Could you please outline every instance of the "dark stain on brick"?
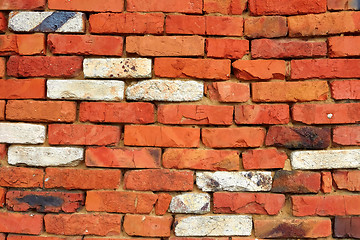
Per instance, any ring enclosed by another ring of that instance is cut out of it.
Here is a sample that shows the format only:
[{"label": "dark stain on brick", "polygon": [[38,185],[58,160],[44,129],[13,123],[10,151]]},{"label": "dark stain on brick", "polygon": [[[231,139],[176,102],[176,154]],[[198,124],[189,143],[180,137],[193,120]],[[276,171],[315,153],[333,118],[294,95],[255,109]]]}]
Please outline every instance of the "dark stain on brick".
[{"label": "dark stain on brick", "polygon": [[40,207],[39,211],[44,211],[46,207],[50,206],[53,207],[59,207],[63,204],[64,200],[60,198],[52,196],[47,196],[31,195],[27,195],[21,198],[17,198],[17,202],[18,201],[22,203],[26,203],[30,205],[32,207]]},{"label": "dark stain on brick", "polygon": [[[321,176],[320,173],[308,172],[279,170],[275,172],[271,192],[284,193],[317,193],[320,189],[321,179],[320,181]],[[309,186],[309,180],[310,179],[311,183]]]},{"label": "dark stain on brick", "polygon": [[302,225],[295,225],[287,223],[282,223],[277,226],[277,227],[273,229],[265,236],[260,236],[263,238],[301,238],[305,236],[306,234],[305,230],[300,226]]},{"label": "dark stain on brick", "polygon": [[300,136],[301,140],[295,148],[316,149],[324,149],[328,147],[330,143],[330,129],[326,128],[303,127],[302,127],[298,127],[300,128],[292,128],[292,130],[298,134]]},{"label": "dark stain on brick", "polygon": [[200,209],[203,211],[207,210],[209,203],[207,203]]},{"label": "dark stain on brick", "polygon": [[150,154],[156,161],[158,163],[160,162],[161,150],[159,149],[149,149],[149,152]]}]

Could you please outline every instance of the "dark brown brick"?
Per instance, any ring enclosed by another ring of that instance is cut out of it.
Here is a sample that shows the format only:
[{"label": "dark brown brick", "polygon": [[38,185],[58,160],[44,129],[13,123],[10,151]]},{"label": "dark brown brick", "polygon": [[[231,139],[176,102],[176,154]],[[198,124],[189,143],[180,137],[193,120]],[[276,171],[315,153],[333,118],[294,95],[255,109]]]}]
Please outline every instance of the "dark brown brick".
[{"label": "dark brown brick", "polygon": [[319,192],[321,183],[321,174],[317,172],[290,171],[280,170],[275,173],[273,181],[272,192],[291,193],[315,193]]}]

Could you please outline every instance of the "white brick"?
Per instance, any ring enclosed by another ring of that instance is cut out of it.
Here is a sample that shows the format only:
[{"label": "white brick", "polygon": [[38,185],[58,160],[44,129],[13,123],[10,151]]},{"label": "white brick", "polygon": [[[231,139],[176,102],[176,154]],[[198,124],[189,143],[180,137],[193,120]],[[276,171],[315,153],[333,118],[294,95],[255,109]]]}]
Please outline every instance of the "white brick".
[{"label": "white brick", "polygon": [[194,216],[186,218],[176,218],[175,223],[175,235],[184,237],[189,236],[240,236],[250,236],[252,231],[252,216],[236,215],[220,215],[218,216]]},{"label": "white brick", "polygon": [[14,11],[9,14],[9,20],[8,25],[9,29],[15,32],[58,32],[77,33],[81,33],[85,32],[85,14],[78,12],[41,12],[25,11],[17,12],[19,11]]},{"label": "white brick", "polygon": [[349,150],[331,150],[309,151],[296,151],[292,152],[290,158],[293,169],[331,169],[354,168],[360,168],[360,149],[351,149]]},{"label": "white brick", "polygon": [[45,126],[41,125],[34,124],[18,123],[0,123],[0,143],[7,143],[14,144],[12,143],[23,144],[35,144],[44,143],[45,140],[46,130]]},{"label": "white brick", "polygon": [[132,85],[126,89],[126,97],[128,100],[147,101],[165,101],[174,102],[193,101],[197,101],[203,98],[204,90],[204,82],[194,81],[168,80],[144,80]]},{"label": "white brick", "polygon": [[172,198],[170,206],[169,211],[175,213],[185,213],[204,214],[210,212],[210,195],[206,193],[186,193],[174,197]]},{"label": "white brick", "polygon": [[152,63],[151,59],[143,58],[86,58],[83,63],[84,74],[86,78],[151,78],[152,74]]},{"label": "white brick", "polygon": [[100,80],[47,80],[47,97],[51,99],[57,99],[80,100],[88,100],[113,101],[119,101],[123,100],[124,96],[124,81]]},{"label": "white brick", "polygon": [[49,166],[76,166],[79,162],[83,160],[84,156],[84,152],[83,148],[75,147],[44,147],[22,146],[10,146],[8,152],[8,163],[12,165],[23,164],[30,166],[48,167]]},{"label": "white brick", "polygon": [[203,191],[207,192],[228,191],[270,191],[272,186],[272,179],[271,172],[225,172],[220,171],[216,172],[196,172],[196,183],[199,188]]}]

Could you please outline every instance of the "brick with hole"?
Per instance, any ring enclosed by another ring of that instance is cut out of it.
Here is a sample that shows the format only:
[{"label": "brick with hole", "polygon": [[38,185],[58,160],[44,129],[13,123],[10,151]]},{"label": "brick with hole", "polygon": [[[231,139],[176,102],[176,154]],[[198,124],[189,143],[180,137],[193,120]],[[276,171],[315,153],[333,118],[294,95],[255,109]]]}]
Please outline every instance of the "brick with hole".
[{"label": "brick with hole", "polygon": [[286,36],[288,32],[287,19],[286,17],[278,16],[264,16],[262,17],[250,17],[245,19],[244,28],[244,35],[248,37],[253,39],[256,38],[269,38],[284,37]]},{"label": "brick with hole", "polygon": [[191,15],[167,15],[165,24],[166,32],[166,33],[171,34],[184,34],[191,35],[189,34],[205,35],[205,17],[203,16]]},{"label": "brick with hole", "polygon": [[242,153],[242,161],[244,169],[248,170],[271,169],[284,168],[285,162],[286,161],[288,157],[286,153],[282,151],[280,151],[275,148],[270,148],[266,149],[258,149],[248,150]]},{"label": "brick with hole", "polygon": [[38,235],[42,233],[43,231],[43,215],[39,214],[27,213],[27,214],[11,212],[1,212],[0,215],[0,232],[5,233],[29,234],[34,235]]},{"label": "brick with hole", "polygon": [[207,56],[213,58],[223,58],[236,59],[240,59],[249,53],[249,40],[233,39],[211,38],[207,38],[206,41],[206,48]]},{"label": "brick with hole", "polygon": [[333,98],[338,100],[349,99],[359,100],[360,98],[360,81],[358,80],[336,80],[332,82],[331,81],[330,87],[331,85],[331,90],[332,96]]},{"label": "brick with hole", "polygon": [[338,126],[333,129],[333,142],[339,145],[343,145],[345,146],[349,145],[353,145],[357,146],[360,145],[360,126]]},{"label": "brick with hole", "polygon": [[260,104],[256,105],[239,105],[235,107],[235,115],[234,117],[236,124],[287,124],[290,118],[289,113],[289,106],[285,104],[278,104],[274,105],[266,104]]},{"label": "brick with hole", "polygon": [[344,189],[350,191],[360,191],[360,171],[358,170],[349,171],[343,170],[338,170],[334,172],[333,172],[332,176],[337,188],[340,189]]},{"label": "brick with hole", "polygon": [[187,13],[196,14],[194,13],[201,14],[202,12],[202,0],[127,0],[127,11],[132,12],[172,12]]},{"label": "brick with hole", "polygon": [[66,0],[49,0],[48,3],[48,8],[51,9],[57,10],[78,11],[100,12],[122,12],[124,9],[124,0],[107,0],[101,1],[101,3],[97,0],[74,0],[70,1]]},{"label": "brick with hole", "polygon": [[280,170],[275,172],[272,189],[271,190],[272,192],[287,193],[318,193],[320,189],[321,183],[321,174],[317,172],[293,171]]},{"label": "brick with hole", "polygon": [[247,102],[250,98],[250,89],[249,84],[245,83],[223,82],[215,82],[211,83],[207,83],[205,86],[205,93],[207,97],[214,101],[225,102]]},{"label": "brick with hole", "polygon": [[44,172],[42,169],[31,168],[17,167],[6,167],[4,166],[0,168],[0,186],[2,187],[21,188],[43,188]]},{"label": "brick with hole", "polygon": [[1,35],[0,40],[2,44],[0,47],[0,56],[17,55],[45,55],[46,51],[45,50],[45,34],[14,34],[12,35]]},{"label": "brick with hole", "polygon": [[225,36],[243,36],[243,27],[244,21],[242,17],[226,16],[206,16],[206,34],[208,35]]},{"label": "brick with hole", "polygon": [[128,235],[132,236],[155,237],[170,237],[170,231],[173,220],[173,216],[155,216],[133,215],[127,214],[124,218],[124,230]]}]

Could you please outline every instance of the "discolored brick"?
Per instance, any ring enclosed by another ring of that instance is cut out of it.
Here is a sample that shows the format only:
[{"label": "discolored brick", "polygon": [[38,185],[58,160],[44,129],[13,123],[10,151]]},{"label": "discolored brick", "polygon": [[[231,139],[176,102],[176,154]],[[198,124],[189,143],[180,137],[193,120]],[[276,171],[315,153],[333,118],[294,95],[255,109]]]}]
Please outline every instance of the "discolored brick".
[{"label": "discolored brick", "polygon": [[280,170],[275,172],[275,175],[273,181],[273,185],[271,190],[272,192],[291,193],[315,193],[319,192],[321,183],[321,174],[317,172],[293,171]]}]

